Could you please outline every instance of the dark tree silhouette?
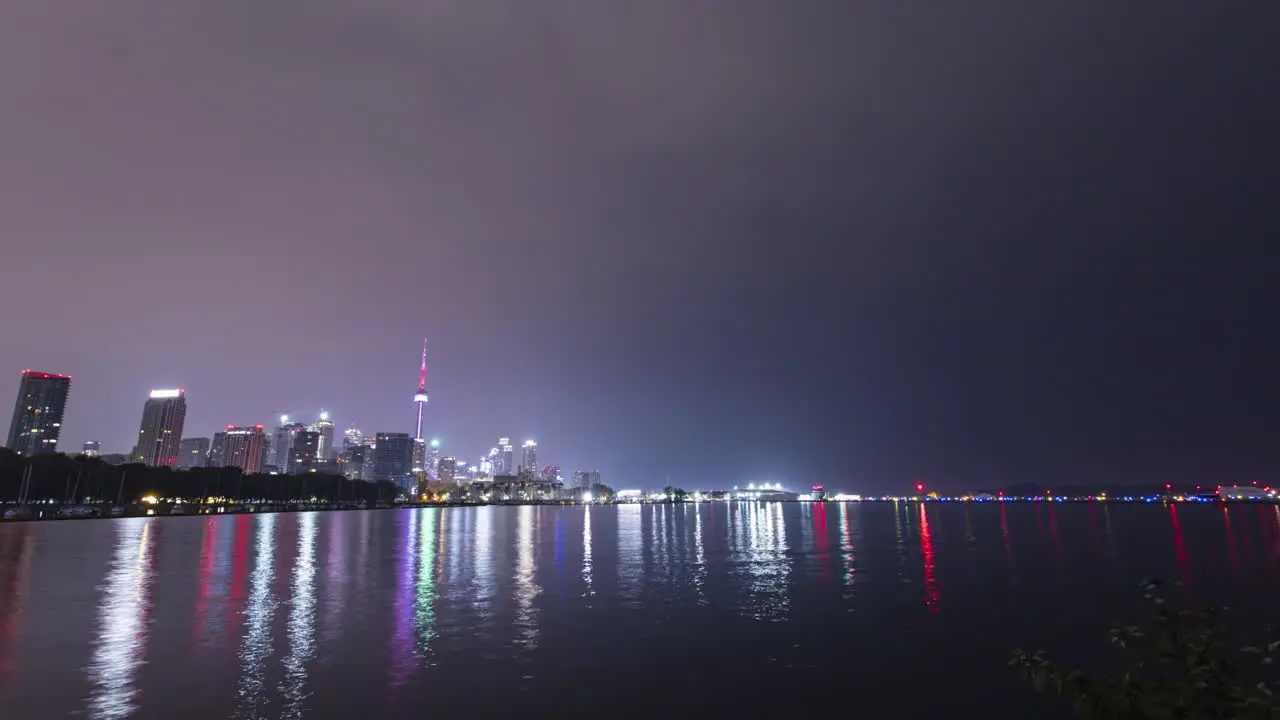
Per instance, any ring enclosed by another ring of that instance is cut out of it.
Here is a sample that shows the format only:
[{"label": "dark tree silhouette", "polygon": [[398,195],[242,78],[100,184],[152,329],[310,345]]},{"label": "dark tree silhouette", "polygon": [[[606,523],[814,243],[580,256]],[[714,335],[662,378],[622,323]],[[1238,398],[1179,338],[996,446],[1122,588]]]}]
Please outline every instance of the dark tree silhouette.
[{"label": "dark tree silhouette", "polygon": [[230,502],[262,502],[287,503],[314,501],[323,502],[389,502],[397,496],[398,488],[390,482],[351,481],[342,476],[313,473],[298,475],[246,475],[236,468],[202,468],[187,470],[151,467],[139,464],[109,465],[94,457],[47,454],[24,458],[6,449],[0,449],[0,502],[14,503],[24,496],[25,502],[123,503],[130,504],[149,494],[168,500],[192,502],[211,497],[225,498]]}]

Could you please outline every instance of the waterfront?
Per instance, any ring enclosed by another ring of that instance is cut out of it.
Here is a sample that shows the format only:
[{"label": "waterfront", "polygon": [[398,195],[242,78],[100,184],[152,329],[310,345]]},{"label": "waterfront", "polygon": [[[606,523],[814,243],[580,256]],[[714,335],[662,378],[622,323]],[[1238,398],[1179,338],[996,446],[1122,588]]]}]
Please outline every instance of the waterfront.
[{"label": "waterfront", "polygon": [[1273,505],[766,503],[674,505],[469,507],[223,516],[128,518],[92,523],[16,523],[0,525],[0,715],[7,717],[380,717],[514,713],[587,715],[622,707],[635,714],[714,712],[848,715],[855,711],[914,715],[1053,710],[1058,705],[1025,689],[1005,665],[1013,647],[1047,648],[1065,659],[1089,662],[1105,652],[1106,625],[1138,609],[1137,582],[1144,577],[1183,577],[1196,598],[1230,600],[1242,617],[1266,619],[1280,592],[1280,509]]}]

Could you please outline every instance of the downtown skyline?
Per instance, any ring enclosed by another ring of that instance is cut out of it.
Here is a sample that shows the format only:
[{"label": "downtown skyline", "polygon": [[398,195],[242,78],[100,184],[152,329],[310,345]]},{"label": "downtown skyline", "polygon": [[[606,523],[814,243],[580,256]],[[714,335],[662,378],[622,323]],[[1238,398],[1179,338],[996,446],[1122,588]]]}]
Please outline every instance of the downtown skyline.
[{"label": "downtown skyline", "polygon": [[[371,439],[377,434],[405,432],[398,428],[362,428],[353,420],[340,429],[329,410],[321,408],[311,420],[303,413],[281,413],[275,421],[223,424],[206,433],[179,418],[177,422],[179,437],[173,438],[163,456],[172,460],[157,462],[135,445],[117,448],[102,440],[103,434],[68,444],[63,429],[72,377],[25,368],[20,374],[18,401],[20,406],[30,383],[61,383],[60,396],[61,404],[56,408],[55,427],[59,431],[47,439],[59,453],[78,454],[77,448],[94,446],[93,454],[110,456],[129,455],[132,461],[153,465],[172,465],[180,470],[178,444],[203,440],[206,451],[213,448],[208,460],[215,463],[224,451],[219,445],[218,436],[249,433],[255,427],[271,448],[271,453],[265,455],[260,448],[250,467],[268,463],[276,451],[272,439],[279,440],[276,431],[287,427],[303,427],[320,431],[323,458],[332,459],[342,452],[344,443],[339,439],[362,436]],[[417,389],[411,399],[416,412],[411,433],[405,433],[422,445],[422,461],[438,461],[443,455],[457,461],[459,470],[483,464],[490,445],[482,442],[468,445],[445,446],[440,437],[424,432],[424,421],[427,417],[427,344],[423,342]],[[187,414],[186,388],[151,388],[143,407],[142,432],[154,432],[160,425],[158,420],[152,418],[154,404],[177,401],[182,403],[182,417]],[[10,444],[26,448],[26,442],[15,443],[13,433],[22,431],[29,421],[21,418],[33,417],[16,407],[10,429]],[[538,443],[531,438],[523,441],[521,469],[528,460],[536,460]],[[501,467],[501,473],[515,474],[517,467]],[[528,468],[531,475],[538,476],[543,467]],[[139,436],[135,429],[129,442],[136,443]],[[228,456],[242,451],[228,449]],[[415,472],[418,458],[415,451]]]},{"label": "downtown skyline", "polygon": [[1272,7],[1171,0],[1156,7],[987,0],[944,8],[912,4],[623,2],[409,4],[227,0],[212,6],[121,0],[87,20],[84,0],[32,3],[0,28],[7,113],[0,146],[0,380],[25,367],[74,375],[61,447],[74,451],[85,438],[126,450],[150,388],[186,387],[191,433],[329,410],[341,428],[354,417],[363,430],[413,432],[412,386],[422,336],[433,342],[424,432],[464,457],[488,446],[498,432],[537,438],[547,459],[567,469],[598,467],[607,478],[666,477],[688,485],[811,480],[878,493],[923,481],[944,491],[1018,483],[1239,480],[1280,474],[1273,416],[1280,399],[1280,343],[1269,308],[1280,306],[1272,202],[1280,95],[1265,92],[1280,56]]}]

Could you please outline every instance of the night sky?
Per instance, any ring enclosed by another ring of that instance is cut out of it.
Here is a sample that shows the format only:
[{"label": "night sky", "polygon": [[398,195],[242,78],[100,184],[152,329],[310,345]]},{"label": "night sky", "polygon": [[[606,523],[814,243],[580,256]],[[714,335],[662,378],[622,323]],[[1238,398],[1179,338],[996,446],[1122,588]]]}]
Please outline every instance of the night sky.
[{"label": "night sky", "polygon": [[330,409],[340,429],[354,419],[364,431],[411,431],[421,338],[430,337],[428,428],[447,452],[472,460],[500,434],[539,440],[542,463],[598,468],[613,487],[709,487],[766,480],[870,492],[906,488],[921,480],[945,490],[1020,482],[1280,479],[1280,10],[1274,2],[882,2],[707,0],[217,0],[8,0],[0,14],[0,271],[0,402],[9,403],[24,367],[74,375],[62,447],[100,439],[108,453],[130,449],[150,387],[187,388],[187,436]]}]

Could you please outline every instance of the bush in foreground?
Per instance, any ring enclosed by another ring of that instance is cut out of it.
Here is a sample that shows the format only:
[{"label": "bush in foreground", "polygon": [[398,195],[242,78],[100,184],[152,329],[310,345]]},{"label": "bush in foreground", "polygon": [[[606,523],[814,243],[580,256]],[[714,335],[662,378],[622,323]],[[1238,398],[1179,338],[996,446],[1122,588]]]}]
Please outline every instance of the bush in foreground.
[{"label": "bush in foreground", "polygon": [[1280,718],[1280,704],[1277,700],[1273,655],[1280,647],[1280,641],[1259,646],[1238,644],[1225,620],[1229,608],[1184,609],[1170,606],[1159,583],[1148,581],[1141,586],[1154,614],[1140,625],[1118,625],[1110,631],[1110,643],[1126,655],[1123,671],[1111,676],[1061,668],[1047,660],[1044,652],[1015,651],[1011,664],[1039,690],[1049,690],[1072,702],[1083,718],[1124,718],[1136,720]]}]

